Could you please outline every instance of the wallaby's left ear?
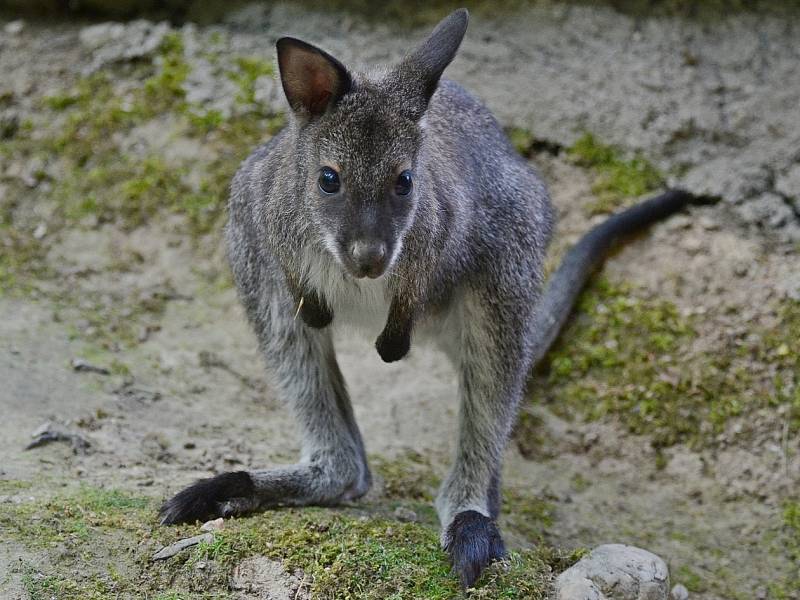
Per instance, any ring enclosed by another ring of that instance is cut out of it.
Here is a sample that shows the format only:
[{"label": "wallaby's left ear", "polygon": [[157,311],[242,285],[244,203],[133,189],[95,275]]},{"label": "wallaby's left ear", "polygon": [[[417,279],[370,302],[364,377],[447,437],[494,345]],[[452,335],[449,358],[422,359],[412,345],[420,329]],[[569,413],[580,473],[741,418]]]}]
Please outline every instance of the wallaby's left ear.
[{"label": "wallaby's left ear", "polygon": [[462,41],[467,29],[469,15],[467,9],[463,8],[452,13],[440,22],[426,40],[412,52],[406,56],[394,72],[399,76],[407,92],[410,86],[411,92],[417,94],[422,103],[422,111],[426,108],[431,97],[436,90],[441,76],[443,72],[453,59]]},{"label": "wallaby's left ear", "polygon": [[291,37],[282,37],[277,42],[278,63],[283,88],[290,105],[297,114],[306,117],[318,116],[324,113],[344,95],[349,91],[352,85],[352,80],[348,71],[338,60],[320,48]]}]

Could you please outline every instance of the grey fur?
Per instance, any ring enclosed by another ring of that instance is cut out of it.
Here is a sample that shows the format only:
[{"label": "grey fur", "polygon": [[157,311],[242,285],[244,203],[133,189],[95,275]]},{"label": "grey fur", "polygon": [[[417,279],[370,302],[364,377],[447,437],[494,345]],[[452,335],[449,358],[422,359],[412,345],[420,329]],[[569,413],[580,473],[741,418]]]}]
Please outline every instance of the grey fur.
[{"label": "grey fur", "polygon": [[[517,154],[490,112],[457,83],[439,79],[466,31],[467,13],[462,9],[447,17],[427,40],[396,67],[368,75],[350,72],[324,52],[287,37],[279,43],[279,65],[295,113],[287,127],[245,161],[233,180],[227,234],[229,257],[239,294],[258,337],[276,393],[294,411],[302,434],[302,454],[296,466],[250,472],[256,496],[217,503],[223,513],[237,513],[277,504],[332,504],[363,495],[371,484],[364,448],[336,359],[329,325],[358,329],[373,339],[383,330],[377,346],[385,360],[403,356],[413,328],[414,343],[434,343],[448,355],[459,372],[460,405],[458,443],[453,465],[435,501],[442,527],[442,539],[465,586],[472,585],[486,564],[504,552],[494,520],[499,512],[501,460],[537,346],[536,308],[543,276],[543,264],[553,225],[553,213],[546,187],[535,171]],[[354,241],[378,239],[390,250],[384,275],[374,279],[356,277],[346,251]],[[329,198],[317,188],[317,172],[324,165],[335,165],[343,184],[340,192]],[[391,193],[391,183],[401,169],[413,171],[413,194],[401,201]],[[165,522],[201,517],[169,502],[164,507]],[[323,75],[310,82],[303,79],[302,67]],[[548,315],[558,311],[551,301]]]}]

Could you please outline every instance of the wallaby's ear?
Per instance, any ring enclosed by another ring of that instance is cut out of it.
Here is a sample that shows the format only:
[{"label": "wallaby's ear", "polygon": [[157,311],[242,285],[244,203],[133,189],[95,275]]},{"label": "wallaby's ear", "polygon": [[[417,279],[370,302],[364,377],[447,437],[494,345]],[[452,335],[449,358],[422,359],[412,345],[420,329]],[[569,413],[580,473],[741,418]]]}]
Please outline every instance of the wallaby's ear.
[{"label": "wallaby's ear", "polygon": [[440,78],[443,72],[453,59],[461,43],[466,31],[468,23],[468,9],[462,8],[452,13],[440,22],[426,40],[403,59],[396,71],[400,76],[405,86],[410,86],[412,92],[418,94],[424,105],[423,111],[436,89]]},{"label": "wallaby's ear", "polygon": [[303,116],[310,117],[321,115],[351,89],[352,81],[347,69],[335,58],[319,48],[295,38],[283,37],[277,41],[278,62],[283,89],[291,107],[297,113]]}]

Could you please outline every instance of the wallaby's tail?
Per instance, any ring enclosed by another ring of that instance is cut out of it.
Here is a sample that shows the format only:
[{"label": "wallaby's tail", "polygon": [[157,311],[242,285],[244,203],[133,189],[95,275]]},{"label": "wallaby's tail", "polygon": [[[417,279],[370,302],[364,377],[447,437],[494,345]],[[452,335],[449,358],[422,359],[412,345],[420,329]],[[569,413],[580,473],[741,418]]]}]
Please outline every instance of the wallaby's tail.
[{"label": "wallaby's tail", "polygon": [[612,216],[589,231],[568,251],[559,267],[547,281],[539,306],[535,324],[534,356],[533,365],[539,363],[555,341],[571,312],[578,295],[593,272],[603,261],[608,250],[620,237],[634,233],[680,210],[695,198],[683,190],[668,190],[662,194]]}]

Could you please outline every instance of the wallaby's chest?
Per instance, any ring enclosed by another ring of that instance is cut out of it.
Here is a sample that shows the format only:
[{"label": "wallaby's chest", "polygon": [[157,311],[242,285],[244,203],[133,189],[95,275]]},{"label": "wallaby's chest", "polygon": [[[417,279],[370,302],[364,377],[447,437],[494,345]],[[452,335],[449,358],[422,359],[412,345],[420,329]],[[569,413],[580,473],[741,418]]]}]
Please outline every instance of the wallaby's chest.
[{"label": "wallaby's chest", "polygon": [[391,300],[391,295],[385,278],[373,279],[366,278],[358,279],[345,275],[342,269],[335,262],[332,257],[315,255],[307,257],[304,263],[305,281],[308,286],[316,290],[326,300],[334,315],[333,326],[338,330],[351,330],[364,335],[374,340],[385,326]]}]

